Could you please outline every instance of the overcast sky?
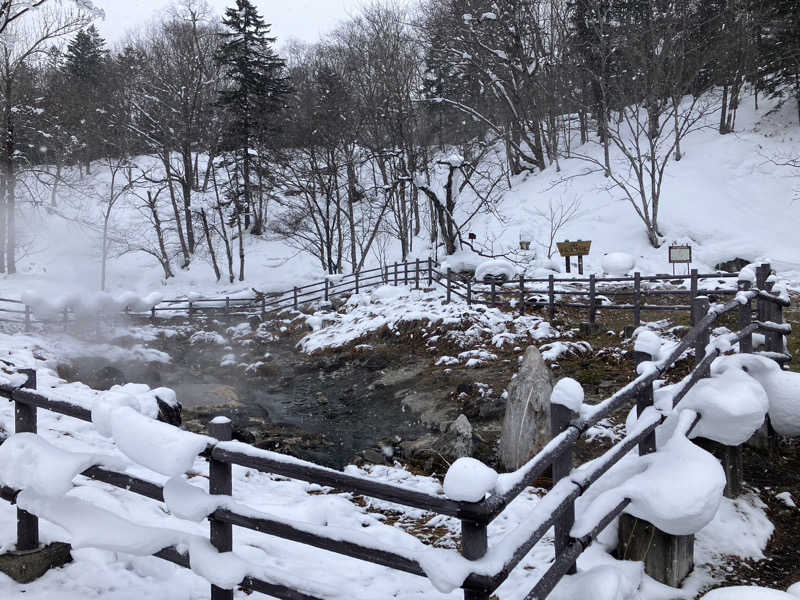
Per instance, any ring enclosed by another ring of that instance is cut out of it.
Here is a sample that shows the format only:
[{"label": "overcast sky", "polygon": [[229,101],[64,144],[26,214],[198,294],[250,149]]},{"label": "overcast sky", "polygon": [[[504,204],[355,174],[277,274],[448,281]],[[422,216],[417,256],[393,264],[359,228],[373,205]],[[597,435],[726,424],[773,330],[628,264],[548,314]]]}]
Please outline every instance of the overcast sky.
[{"label": "overcast sky", "polygon": [[[335,27],[338,23],[356,12],[359,6],[364,4],[366,0],[253,0],[255,4],[268,23],[272,23],[272,35],[277,36],[279,45],[291,38],[312,42]],[[123,37],[127,31],[141,24],[157,18],[158,14],[171,5],[171,0],[93,0],[95,5],[103,9],[106,14],[105,20],[98,20],[97,26],[111,46]],[[221,15],[227,6],[234,5],[235,0],[207,0],[210,6]]]}]

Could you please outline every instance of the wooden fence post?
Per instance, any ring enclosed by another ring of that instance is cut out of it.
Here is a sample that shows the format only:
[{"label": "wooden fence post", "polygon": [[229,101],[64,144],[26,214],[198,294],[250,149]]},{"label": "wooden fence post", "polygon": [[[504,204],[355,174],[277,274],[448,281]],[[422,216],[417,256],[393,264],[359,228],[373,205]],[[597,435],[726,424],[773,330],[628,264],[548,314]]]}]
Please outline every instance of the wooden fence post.
[{"label": "wooden fence post", "polygon": [[193,304],[190,300],[188,303],[188,318],[191,322],[193,315]]},{"label": "wooden fence post", "polygon": [[[636,406],[637,414],[637,418],[640,418],[646,408],[653,405],[654,395],[653,385],[651,381],[638,395]],[[640,456],[656,451],[656,437],[654,431],[639,442],[638,447]],[[634,350],[634,360],[637,367],[644,362],[651,361],[655,358],[649,353],[641,350]]]},{"label": "wooden fence post", "polygon": [[[261,313],[262,319],[266,314],[266,303],[265,298],[263,295],[261,298]],[[326,282],[327,284],[327,279]]]},{"label": "wooden fence post", "polygon": [[327,302],[329,299],[329,282],[327,278],[324,281],[324,300]]},{"label": "wooden fence post", "polygon": [[[657,530],[653,524],[627,514],[620,516],[618,538],[619,558],[625,560],[643,561],[645,565],[645,572],[658,581],[677,588],[693,567],[694,536],[673,536]],[[651,382],[638,394],[636,408],[640,418],[645,409],[653,404],[653,386]],[[656,451],[656,440],[655,431],[639,442],[639,455],[644,455]],[[650,361],[654,358],[650,353],[634,348],[634,359],[637,366],[643,362]]]},{"label": "wooden fence post", "polygon": [[[756,267],[756,285],[759,290],[768,290],[768,285],[767,281],[772,267],[768,264],[762,264]],[[756,307],[757,305],[757,319],[762,322],[770,320],[771,309],[770,304],[767,300],[761,298],[757,298]]]},{"label": "wooden fence post", "polygon": [[[698,269],[691,269],[690,288],[690,304],[693,305],[698,293]],[[690,323],[693,327],[696,324],[694,311],[692,312],[690,318]]]},{"label": "wooden fence post", "polygon": [[403,264],[404,268],[404,285],[408,285],[408,262],[406,261],[405,260]]},{"label": "wooden fence post", "polygon": [[[696,325],[708,313],[709,307],[709,301],[707,296],[698,296],[693,299],[691,312],[693,324]],[[695,365],[699,364],[705,356],[706,352],[706,347],[710,342],[710,330],[707,328],[698,333],[695,343]],[[710,373],[704,372],[701,377],[708,377]]]},{"label": "wooden fence post", "polygon": [[[463,520],[461,522],[461,537],[462,555],[469,560],[476,560],[482,558],[487,552],[488,546],[487,525]],[[472,590],[464,589],[464,600],[489,600],[491,593],[487,590]]]},{"label": "wooden fence post", "polygon": [[296,286],[293,289],[293,307],[296,311],[298,308],[298,290]]},{"label": "wooden fence post", "polygon": [[396,261],[394,264],[394,286],[398,286],[398,264]]},{"label": "wooden fence post", "polygon": [[596,282],[595,273],[590,274],[589,289],[589,321],[590,325],[594,325],[596,322]]},{"label": "wooden fence post", "polygon": [[[784,353],[784,338],[782,333],[774,332],[768,332],[765,334],[766,348],[769,352]],[[766,320],[776,324],[783,324],[783,307],[779,304],[767,301],[765,314]],[[772,292],[776,279],[774,275],[768,275],[764,285],[767,291]]]},{"label": "wooden fence post", "polygon": [[[744,329],[751,324],[752,318],[752,300],[740,305],[738,313],[738,326],[740,330]],[[740,353],[753,353],[753,341],[752,334],[749,334],[740,340]],[[752,285],[750,281],[741,280],[737,283],[740,291],[748,291]]]},{"label": "wooden fence post", "polygon": [[428,257],[427,261],[428,279],[428,288],[432,287],[433,268],[432,261],[431,257]]},{"label": "wooden fence post", "polygon": [[[39,547],[38,517],[21,509],[17,509],[17,539],[16,550],[21,552],[34,550]],[[15,402],[15,433],[37,433],[37,407],[20,402]],[[35,390],[37,386],[36,369],[20,369],[19,373],[27,375],[27,380],[21,387]]]},{"label": "wooden fence post", "polygon": [[[554,544],[556,557],[563,553],[570,544],[571,540],[569,533],[574,523],[574,502],[557,519],[554,524],[555,535]],[[568,428],[571,421],[576,415],[567,407],[560,404],[550,403],[551,440]],[[552,481],[554,485],[565,477],[569,476],[573,466],[573,447],[570,446],[552,460]],[[572,574],[577,571],[574,564],[567,573]]]},{"label": "wooden fence post", "polygon": [[520,281],[519,283],[520,291],[519,308],[520,316],[523,316],[525,313],[525,294],[524,275],[520,273]]},{"label": "wooden fence post", "polygon": [[354,277],[355,283],[355,292],[356,294],[360,293],[360,279],[359,272],[356,272]]},{"label": "wooden fence post", "polygon": [[[232,469],[229,463],[217,461],[212,458],[209,462],[209,494],[226,495],[230,496],[232,492]],[[220,552],[232,552],[233,540],[233,526],[209,518],[210,528],[210,542]],[[212,419],[208,426],[208,434],[220,441],[230,441],[232,437],[232,422],[226,417],[217,417]],[[233,589],[229,590],[217,587],[211,584],[211,600],[233,600],[234,594]]]},{"label": "wooden fence post", "polygon": [[451,290],[452,272],[450,267],[448,267],[447,271],[446,294],[446,303],[451,303]]},{"label": "wooden fence post", "polygon": [[634,274],[634,328],[637,328],[641,326],[641,273],[637,271]]},{"label": "wooden fence post", "polygon": [[496,307],[496,285],[494,281],[492,281],[490,285],[491,285],[490,306],[494,307],[495,305]]},{"label": "wooden fence post", "polygon": [[227,295],[225,299],[225,311],[227,314],[230,310],[230,299]]},{"label": "wooden fence post", "polygon": [[468,306],[472,306],[472,282],[470,278],[467,282],[467,302]]},{"label": "wooden fence post", "polygon": [[548,293],[549,315],[549,321],[552,322],[555,317],[555,304],[554,281],[554,275],[550,274],[548,278]]},{"label": "wooden fence post", "polygon": [[156,307],[154,306],[152,306],[150,312],[150,317],[151,321],[155,321],[156,317]]}]

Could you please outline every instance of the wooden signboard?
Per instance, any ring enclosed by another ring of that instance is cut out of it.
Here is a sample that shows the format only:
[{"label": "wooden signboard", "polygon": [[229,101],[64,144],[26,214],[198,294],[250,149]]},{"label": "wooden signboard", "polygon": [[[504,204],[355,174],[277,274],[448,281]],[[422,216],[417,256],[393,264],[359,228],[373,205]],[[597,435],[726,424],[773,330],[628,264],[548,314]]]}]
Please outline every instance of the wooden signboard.
[{"label": "wooden signboard", "polygon": [[560,255],[563,257],[579,256],[588,255],[590,251],[591,241],[570,241],[569,240],[562,242],[557,242],[557,247]]},{"label": "wooden signboard", "polygon": [[557,242],[557,247],[560,255],[565,258],[566,268],[567,273],[571,273],[570,257],[574,256],[578,256],[578,264],[579,274],[583,275],[583,256],[588,255],[590,252],[591,241],[571,241],[567,240],[563,242]]},{"label": "wooden signboard", "polygon": [[692,261],[692,247],[687,245],[674,245],[669,247],[669,261],[673,266],[673,274],[675,274],[675,264],[685,264],[689,265]]}]

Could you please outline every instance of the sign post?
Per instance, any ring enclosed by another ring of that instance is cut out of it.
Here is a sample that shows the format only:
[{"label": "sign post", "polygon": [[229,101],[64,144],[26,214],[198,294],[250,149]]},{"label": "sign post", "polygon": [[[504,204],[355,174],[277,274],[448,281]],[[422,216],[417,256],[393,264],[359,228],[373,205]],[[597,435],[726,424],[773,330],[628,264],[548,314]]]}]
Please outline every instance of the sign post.
[{"label": "sign post", "polygon": [[557,242],[557,247],[560,255],[565,258],[566,272],[570,274],[571,270],[570,257],[574,256],[578,256],[578,270],[579,274],[583,275],[583,256],[588,255],[590,251],[591,241],[572,241],[567,240],[563,242]]},{"label": "sign post", "polygon": [[692,247],[688,245],[674,245],[669,247],[669,263],[672,264],[673,271],[673,275],[676,275],[675,266],[677,264],[687,264],[687,275],[689,272],[692,259]]}]

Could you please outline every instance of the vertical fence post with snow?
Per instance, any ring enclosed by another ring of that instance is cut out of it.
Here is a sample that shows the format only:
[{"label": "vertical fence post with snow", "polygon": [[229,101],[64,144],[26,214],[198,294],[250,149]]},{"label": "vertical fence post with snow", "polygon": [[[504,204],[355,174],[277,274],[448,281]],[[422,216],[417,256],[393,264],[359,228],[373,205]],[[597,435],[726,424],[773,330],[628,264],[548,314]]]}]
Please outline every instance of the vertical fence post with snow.
[{"label": "vertical fence post with snow", "polygon": [[[767,415],[764,425],[751,439],[747,444],[765,450],[771,454],[777,451],[778,447],[778,437],[771,425],[769,415]],[[756,267],[756,289],[761,290],[769,291],[773,285],[769,282],[771,271],[771,263],[762,263]],[[757,320],[762,322],[770,320],[771,308],[771,304],[768,300],[758,297],[756,303]],[[769,336],[765,334],[765,339],[769,341]]]},{"label": "vertical fence post with snow", "polygon": [[596,278],[594,273],[590,274],[589,289],[589,321],[590,325],[594,325],[596,322]]},{"label": "vertical fence post with snow", "polygon": [[[38,517],[21,509],[17,509],[17,541],[16,550],[20,552],[35,550],[39,547]],[[35,406],[16,401],[15,406],[15,433],[37,433],[37,410]],[[37,386],[36,373],[35,369],[20,369],[20,373],[27,376],[27,380],[21,387],[35,390]]]},{"label": "vertical fence post with snow", "polygon": [[[694,306],[694,301],[698,294],[698,269],[691,269],[690,282],[690,304]],[[696,324],[694,312],[691,312],[690,323],[693,327]]]},{"label": "vertical fence post with snow", "polygon": [[472,283],[471,279],[467,279],[467,302],[468,306],[472,306]]},{"label": "vertical fence post with snow", "polygon": [[[680,536],[671,535],[659,530],[652,523],[624,513],[620,516],[618,532],[618,548],[619,558],[624,560],[643,561],[646,573],[657,581],[673,587],[679,587],[681,582],[693,568],[694,535]],[[660,341],[656,335],[649,331],[641,331],[637,338],[634,351],[634,357],[637,367],[645,362],[654,360]],[[637,415],[641,416],[646,408],[653,405],[653,384],[649,383],[638,395],[636,407]],[[656,437],[654,431],[639,442],[639,455],[656,452]]]},{"label": "vertical fence post with snow", "polygon": [[447,279],[446,284],[446,303],[451,303],[452,270],[448,266],[446,275]]},{"label": "vertical fence post with snow", "polygon": [[548,280],[548,294],[549,316],[549,321],[553,321],[555,317],[555,303],[554,280],[554,275],[549,273]]},{"label": "vertical fence post with snow", "polygon": [[494,307],[495,305],[496,307],[496,285],[494,281],[492,281],[490,285],[491,285],[490,306]]},{"label": "vertical fence post with snow", "polygon": [[[488,541],[487,528],[486,524],[465,520],[461,520],[461,539],[462,555],[469,560],[476,560],[482,558],[486,553],[488,549]],[[485,590],[465,589],[463,594],[464,600],[489,600],[492,594]]]},{"label": "vertical fence post with snow", "polygon": [[634,274],[634,328],[637,328],[641,326],[641,307],[642,303],[641,288],[641,273],[637,271]]},{"label": "vertical fence post with snow", "polygon": [[398,264],[396,261],[394,264],[394,286],[398,286]]},{"label": "vertical fence post with snow", "polygon": [[427,276],[428,281],[427,284],[428,288],[431,288],[433,283],[433,266],[431,257],[428,257],[427,262],[427,270],[428,278]]},{"label": "vertical fence post with snow", "polygon": [[415,289],[419,290],[419,283],[420,263],[419,259],[418,257],[415,261]]},{"label": "vertical fence post with snow", "polygon": [[[209,493],[213,494],[230,496],[232,492],[232,468],[230,463],[218,461],[211,458],[209,462]],[[232,525],[209,518],[210,528],[210,542],[220,552],[227,552],[232,551],[233,537]],[[220,441],[230,441],[232,437],[232,424],[229,418],[218,416],[211,420],[208,426],[209,435]],[[217,587],[211,584],[211,600],[233,600],[233,591]]]},{"label": "vertical fence post with snow", "polygon": [[[705,317],[709,310],[709,299],[705,296],[698,296],[693,298],[691,312],[692,322],[695,326]],[[702,361],[706,354],[706,348],[710,342],[710,332],[708,328],[705,328],[698,333],[695,343],[695,365],[697,365]],[[710,374],[706,372],[700,376],[706,377]]]},{"label": "vertical fence post with snow", "polygon": [[296,286],[293,289],[293,306],[294,310],[298,310],[298,290]]},{"label": "vertical fence post with snow", "polygon": [[[571,540],[569,533],[574,523],[575,514],[573,502],[558,518],[554,523],[555,537],[554,544],[556,557],[558,557],[569,547]],[[551,394],[550,412],[551,440],[569,427],[571,421],[576,415],[569,406],[559,403],[553,403]],[[552,481],[554,485],[569,475],[573,467],[573,446],[571,445],[553,459],[552,466]],[[571,574],[576,572],[574,563],[568,572]]]},{"label": "vertical fence post with snow", "polygon": [[[748,300],[747,302],[741,303],[738,313],[738,326],[741,331],[746,328],[751,324],[752,318],[752,301]],[[753,339],[752,334],[748,334],[741,339],[739,347],[741,353],[753,353]],[[751,290],[752,282],[747,280],[738,280],[738,287],[740,291],[745,291]]]},{"label": "vertical fence post with snow", "polygon": [[524,316],[525,312],[525,284],[524,275],[520,274],[519,286],[520,290],[519,291],[520,295],[519,302],[519,312],[520,316]]}]

